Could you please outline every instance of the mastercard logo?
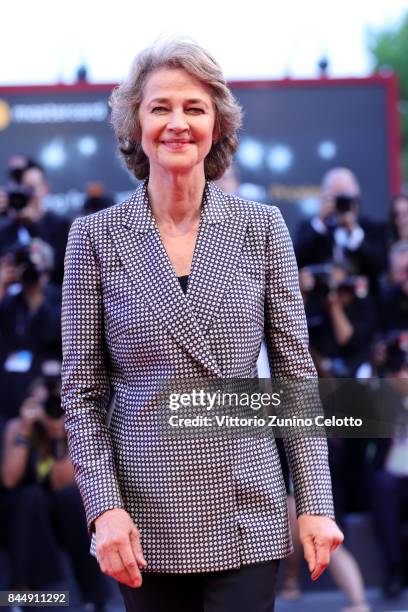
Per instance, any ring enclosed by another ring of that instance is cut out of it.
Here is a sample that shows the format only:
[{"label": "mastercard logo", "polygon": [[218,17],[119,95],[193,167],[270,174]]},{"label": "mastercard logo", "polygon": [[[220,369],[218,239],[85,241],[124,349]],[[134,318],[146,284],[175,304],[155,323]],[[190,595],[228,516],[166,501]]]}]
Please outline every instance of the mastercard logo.
[{"label": "mastercard logo", "polygon": [[7,128],[10,123],[11,119],[11,110],[9,105],[5,100],[1,99],[0,100],[0,130]]}]

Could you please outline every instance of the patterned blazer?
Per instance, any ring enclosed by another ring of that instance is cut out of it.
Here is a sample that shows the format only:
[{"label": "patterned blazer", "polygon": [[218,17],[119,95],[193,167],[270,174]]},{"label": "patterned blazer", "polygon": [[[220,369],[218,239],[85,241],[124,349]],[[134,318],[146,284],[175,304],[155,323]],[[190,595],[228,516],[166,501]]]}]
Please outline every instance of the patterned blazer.
[{"label": "patterned blazer", "polygon": [[[156,414],[165,409],[151,392],[151,382],[171,378],[252,378],[264,334],[273,376],[311,378],[317,376],[308,349],[308,338],[295,258],[289,233],[278,209],[225,194],[211,182],[206,182],[198,234],[186,296],[182,290],[164,248],[148,202],[146,181],[127,201],[73,222],[66,251],[62,315],[63,356],[62,379],[62,404],[66,414],[66,430],[77,483],[83,499],[90,535],[96,518],[107,509],[126,508],[139,529],[148,570],[160,572],[191,572],[221,570],[284,557],[292,551],[287,512],[286,495],[275,438],[165,437],[158,431]],[[297,512],[333,516],[326,440],[297,438],[285,444],[293,479]],[[106,414],[112,389],[114,393],[114,409],[109,422]],[[90,551],[95,554],[94,534]]]}]

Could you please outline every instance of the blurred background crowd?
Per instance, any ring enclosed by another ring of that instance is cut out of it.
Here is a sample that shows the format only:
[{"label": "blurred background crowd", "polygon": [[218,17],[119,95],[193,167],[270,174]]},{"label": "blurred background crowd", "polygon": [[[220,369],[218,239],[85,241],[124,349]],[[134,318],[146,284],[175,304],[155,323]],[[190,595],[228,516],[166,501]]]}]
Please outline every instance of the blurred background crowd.
[{"label": "blurred background crowd", "polygon": [[[72,464],[68,456],[63,414],[60,401],[61,339],[61,294],[64,266],[64,256],[71,220],[44,208],[43,203],[49,188],[43,168],[36,161],[18,155],[10,160],[8,188],[1,192],[0,217],[0,411],[1,446],[0,481],[0,546],[7,551],[9,580],[2,588],[35,589],[62,582],[65,574],[60,552],[61,545],[66,551],[83,600],[92,609],[103,606],[109,594],[105,578],[101,573],[94,558],[89,555],[89,542],[81,500],[74,481]],[[113,204],[111,197],[101,194],[98,186],[92,186],[83,207],[83,215]]]}]

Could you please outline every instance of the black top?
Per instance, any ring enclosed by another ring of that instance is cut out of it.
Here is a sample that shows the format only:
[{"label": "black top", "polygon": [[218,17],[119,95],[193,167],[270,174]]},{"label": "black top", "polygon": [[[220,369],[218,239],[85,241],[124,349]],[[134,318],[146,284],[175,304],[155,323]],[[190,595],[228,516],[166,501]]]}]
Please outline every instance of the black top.
[{"label": "black top", "polygon": [[183,276],[179,276],[177,277],[179,281],[181,287],[184,293],[186,294],[187,290],[189,275],[185,275]]}]

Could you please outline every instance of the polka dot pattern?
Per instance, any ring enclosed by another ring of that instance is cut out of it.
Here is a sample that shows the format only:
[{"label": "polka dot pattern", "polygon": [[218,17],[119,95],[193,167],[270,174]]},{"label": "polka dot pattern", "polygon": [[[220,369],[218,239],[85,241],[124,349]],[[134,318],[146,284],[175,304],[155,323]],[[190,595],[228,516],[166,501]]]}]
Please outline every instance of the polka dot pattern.
[{"label": "polka dot pattern", "polygon": [[[253,378],[263,335],[267,344],[273,376],[311,378],[317,376],[310,357],[304,311],[298,285],[296,264],[288,231],[278,209],[225,194],[209,181],[204,193],[199,231],[187,291],[184,295],[166,253],[148,202],[146,183],[140,186],[129,200],[92,215],[76,219],[71,227],[65,259],[62,316],[63,355],[62,396],[69,446],[91,534],[94,519],[109,508],[126,508],[140,530],[149,571],[186,573],[228,569],[287,556],[292,550],[288,524],[285,490],[275,442],[270,438],[164,437],[159,432],[157,414],[166,409],[157,398],[157,382],[171,378]],[[286,445],[293,476],[298,512],[333,516],[326,441],[322,439],[291,439]],[[110,419],[106,417],[112,389],[114,393],[114,409]],[[94,535],[90,551],[95,554]]]}]

